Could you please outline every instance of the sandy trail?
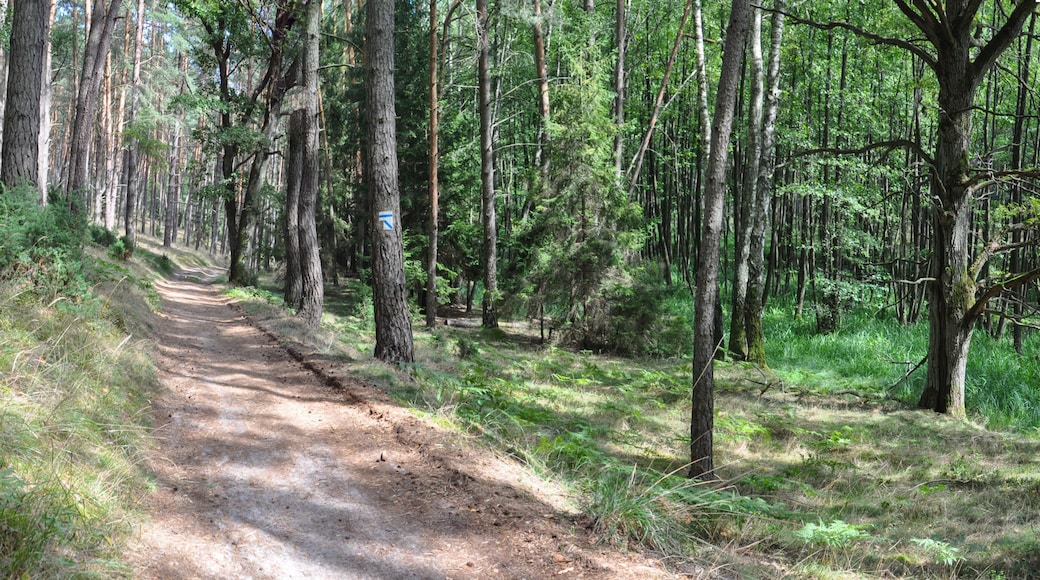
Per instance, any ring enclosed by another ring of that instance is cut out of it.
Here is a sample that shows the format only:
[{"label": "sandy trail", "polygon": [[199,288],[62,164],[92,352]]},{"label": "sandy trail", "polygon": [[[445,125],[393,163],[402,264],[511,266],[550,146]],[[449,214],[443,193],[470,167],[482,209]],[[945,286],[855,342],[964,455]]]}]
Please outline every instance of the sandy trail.
[{"label": "sandy trail", "polygon": [[[670,577],[658,564],[639,555],[612,553],[591,548],[586,534],[565,514],[534,495],[522,470],[415,418],[366,385],[320,376],[296,360],[268,334],[256,327],[214,287],[182,277],[157,283],[165,310],[157,339],[164,390],[154,402],[158,446],[150,463],[159,487],[147,500],[151,517],[130,556],[136,578],[537,578],[560,577],[631,578]],[[215,276],[216,271],[197,271],[191,277]]]}]

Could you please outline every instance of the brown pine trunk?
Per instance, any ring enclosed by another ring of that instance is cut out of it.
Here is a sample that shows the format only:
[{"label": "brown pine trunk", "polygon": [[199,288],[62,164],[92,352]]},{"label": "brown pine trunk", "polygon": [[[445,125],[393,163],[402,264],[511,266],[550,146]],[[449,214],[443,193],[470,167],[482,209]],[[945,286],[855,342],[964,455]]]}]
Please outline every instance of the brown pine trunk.
[{"label": "brown pine trunk", "polygon": [[396,110],[394,100],[394,3],[369,1],[367,5],[366,39],[364,60],[366,73],[365,92],[365,111],[367,146],[366,154],[368,179],[372,204],[372,243],[373,301],[376,332],[375,357],[387,362],[413,362],[414,348],[406,294],[402,234],[400,224],[400,199],[397,166]]},{"label": "brown pine trunk", "polygon": [[[127,202],[124,220],[124,234],[132,243],[136,237],[133,226],[134,212],[134,202],[139,194],[138,175],[138,145],[136,136],[131,135],[127,139],[124,160],[124,178],[123,182],[127,198]],[[133,56],[132,74],[130,90],[131,94],[128,117],[131,124],[136,121],[140,97],[141,64],[143,44],[144,16],[144,0],[138,0],[137,21],[135,31],[135,46]]]},{"label": "brown pine trunk", "polygon": [[44,47],[50,3],[43,0],[11,0],[11,23],[10,54],[6,102],[3,121],[4,129],[2,149],[0,156],[0,181],[9,188],[25,184],[37,186],[39,182],[38,148],[40,127],[40,96],[44,79]]},{"label": "brown pine trunk", "polygon": [[708,163],[705,193],[705,212],[699,257],[695,306],[691,431],[691,460],[689,478],[715,479],[713,456],[714,387],[714,356],[717,345],[714,339],[716,309],[718,305],[718,271],[726,184],[725,179],[738,83],[749,21],[750,0],[732,0],[721,72],[716,98],[711,153]]},{"label": "brown pine trunk", "polygon": [[304,102],[305,113],[303,171],[300,183],[299,215],[302,286],[302,302],[298,315],[309,328],[319,328],[323,309],[324,289],[318,237],[316,228],[317,202],[320,178],[320,154],[318,128],[318,82],[320,26],[321,7],[320,0],[307,0],[306,11],[307,24],[305,32],[305,53],[303,74]]},{"label": "brown pine trunk", "polygon": [[429,41],[429,116],[430,120],[429,137],[429,201],[428,244],[426,294],[426,326],[430,328],[435,327],[438,302],[437,295],[437,279],[439,222],[439,175],[439,84],[438,61],[438,27],[437,0],[430,0]]},{"label": "brown pine trunk", "polygon": [[497,300],[498,296],[497,269],[497,245],[496,194],[494,170],[491,86],[489,67],[490,44],[488,22],[487,0],[477,0],[476,4],[478,24],[478,68],[481,168],[481,194],[482,206],[481,210],[483,234],[483,262],[484,290],[482,305],[482,323],[485,328],[498,328]]},{"label": "brown pine trunk", "polygon": [[110,48],[113,31],[121,4],[120,0],[109,0],[108,5],[102,0],[97,0],[94,6],[83,61],[72,131],[69,176],[66,183],[66,191],[72,201],[76,195],[83,195],[89,186],[88,171],[90,136],[93,127],[97,100],[103,75],[103,68]]},{"label": "brown pine trunk", "polygon": [[286,158],[286,201],[284,213],[285,225],[285,260],[286,270],[284,284],[284,300],[287,307],[297,311],[302,305],[302,278],[300,248],[300,231],[299,222],[300,190],[303,168],[305,111],[299,108],[290,115],[288,126],[288,152]]}]

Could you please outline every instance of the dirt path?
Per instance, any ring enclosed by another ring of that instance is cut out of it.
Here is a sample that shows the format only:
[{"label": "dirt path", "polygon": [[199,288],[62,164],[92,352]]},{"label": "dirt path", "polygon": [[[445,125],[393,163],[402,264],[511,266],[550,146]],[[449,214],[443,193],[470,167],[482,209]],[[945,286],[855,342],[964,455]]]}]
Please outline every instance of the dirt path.
[{"label": "dirt path", "polygon": [[[517,467],[463,443],[397,407],[371,387],[323,376],[297,361],[269,335],[255,326],[213,286],[190,282],[183,274],[180,280],[158,282],[165,312],[158,338],[164,392],[154,401],[159,445],[151,464],[159,485],[148,501],[151,516],[130,556],[136,578],[172,579],[197,578],[670,578],[657,563],[637,555],[603,552],[589,547],[588,539],[566,514],[530,492],[530,479]],[[198,271],[195,279],[213,272]]]}]

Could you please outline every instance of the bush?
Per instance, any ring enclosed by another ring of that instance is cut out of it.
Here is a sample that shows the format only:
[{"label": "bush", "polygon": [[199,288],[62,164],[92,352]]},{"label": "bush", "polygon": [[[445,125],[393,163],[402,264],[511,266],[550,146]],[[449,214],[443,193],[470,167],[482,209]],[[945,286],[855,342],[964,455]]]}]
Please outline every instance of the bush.
[{"label": "bush", "polygon": [[630,278],[615,279],[605,284],[598,294],[586,303],[583,319],[572,324],[565,330],[565,340],[585,349],[600,352],[668,357],[685,355],[692,351],[692,298],[685,287],[665,285],[656,275],[641,271]]},{"label": "bush", "polygon": [[0,281],[28,280],[38,295],[63,294],[77,296],[85,292],[82,269],[82,250],[86,237],[86,227],[83,218],[63,204],[40,206],[37,191],[29,186],[0,192]]},{"label": "bush", "polygon": [[97,245],[107,248],[110,247],[117,242],[118,238],[116,234],[110,230],[101,226],[93,225],[89,229],[89,233],[92,241]]},{"label": "bush", "polygon": [[112,258],[127,261],[132,257],[135,247],[133,240],[126,236],[122,236],[109,247],[109,254]]}]

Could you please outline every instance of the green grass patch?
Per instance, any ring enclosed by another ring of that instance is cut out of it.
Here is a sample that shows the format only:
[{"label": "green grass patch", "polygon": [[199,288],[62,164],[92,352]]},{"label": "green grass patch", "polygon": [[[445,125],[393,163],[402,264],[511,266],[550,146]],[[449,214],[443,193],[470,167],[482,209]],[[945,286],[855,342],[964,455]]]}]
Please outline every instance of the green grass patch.
[{"label": "green grass patch", "polygon": [[[417,363],[395,369],[372,361],[371,293],[356,281],[331,290],[323,326],[354,358],[343,363],[349,371],[380,386],[418,413],[477,437],[500,453],[517,458],[544,477],[567,484],[587,516],[590,528],[603,543],[651,549],[676,561],[690,558],[731,567],[747,577],[845,578],[856,577],[1026,577],[1038,566],[1036,521],[1040,521],[1040,442],[1021,411],[1034,404],[1035,368],[1002,350],[1007,345],[977,334],[970,364],[969,404],[974,417],[986,417],[990,426],[1015,427],[1002,432],[914,409],[924,370],[890,390],[926,350],[926,326],[903,326],[871,312],[847,313],[836,333],[816,337],[814,327],[773,306],[766,317],[770,372],[735,363],[717,363],[716,465],[724,483],[708,486],[684,479],[689,446],[690,362],[681,358],[622,358],[537,344],[537,326],[507,321],[494,333],[463,325],[424,329],[416,320]],[[273,305],[271,296],[251,296],[251,303]],[[975,393],[984,384],[994,403]]]},{"label": "green grass patch", "polygon": [[147,329],[151,309],[133,281],[122,284],[119,301],[97,290],[114,287],[103,281],[73,299],[60,297],[45,302],[30,294],[0,290],[0,415],[0,547],[0,577],[108,577],[127,574],[120,563],[118,546],[130,531],[135,497],[150,485],[139,464],[148,445],[146,399],[157,385],[148,343],[131,329]]}]

